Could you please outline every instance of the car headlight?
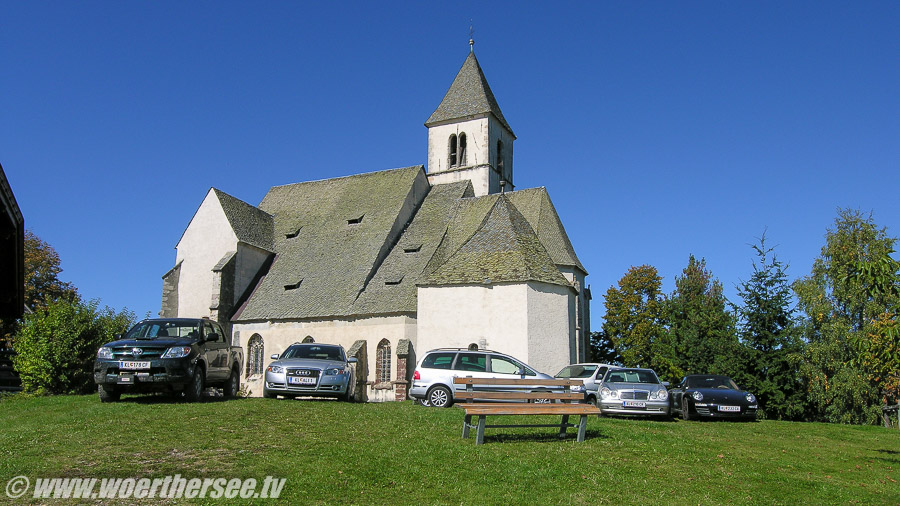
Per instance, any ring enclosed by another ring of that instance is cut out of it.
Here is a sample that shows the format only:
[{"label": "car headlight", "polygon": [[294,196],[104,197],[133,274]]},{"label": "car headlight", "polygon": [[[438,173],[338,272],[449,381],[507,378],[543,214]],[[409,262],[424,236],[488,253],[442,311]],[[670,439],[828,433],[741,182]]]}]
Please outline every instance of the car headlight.
[{"label": "car headlight", "polygon": [[111,359],[113,358],[113,354],[111,348],[105,347],[100,347],[97,353],[97,358],[102,359]]},{"label": "car headlight", "polygon": [[756,402],[756,398],[753,394],[749,393],[747,393],[746,396],[747,401],[750,403],[754,403]]},{"label": "car headlight", "polygon": [[695,401],[702,401],[704,397],[702,393],[698,391],[694,391],[696,392],[692,392],[691,395]]},{"label": "car headlight", "polygon": [[650,398],[652,399],[665,400],[668,398],[668,392],[665,390],[658,390],[652,393],[651,392]]},{"label": "car headlight", "polygon": [[326,375],[343,375],[347,373],[343,368],[329,368],[324,371],[325,376]]},{"label": "car headlight", "polygon": [[191,347],[187,346],[179,346],[177,347],[172,347],[166,350],[166,352],[160,358],[181,358],[187,356],[191,353]]},{"label": "car headlight", "polygon": [[267,371],[270,372],[274,373],[279,374],[284,372],[284,368],[282,366],[276,365],[270,365],[267,367]]},{"label": "car headlight", "polygon": [[602,399],[613,399],[617,397],[617,391],[611,389],[607,387],[602,387],[599,392]]}]

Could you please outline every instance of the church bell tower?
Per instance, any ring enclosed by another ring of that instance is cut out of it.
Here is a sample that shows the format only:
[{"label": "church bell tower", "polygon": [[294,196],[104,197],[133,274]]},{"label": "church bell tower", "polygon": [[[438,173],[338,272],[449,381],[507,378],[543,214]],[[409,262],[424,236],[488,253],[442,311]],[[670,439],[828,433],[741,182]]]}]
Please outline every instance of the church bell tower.
[{"label": "church bell tower", "polygon": [[470,52],[440,104],[424,124],[428,129],[428,180],[433,185],[469,179],[472,183],[475,196],[499,193],[513,190],[513,143],[516,138],[504,117],[475,56],[473,48],[474,42],[470,40]]}]

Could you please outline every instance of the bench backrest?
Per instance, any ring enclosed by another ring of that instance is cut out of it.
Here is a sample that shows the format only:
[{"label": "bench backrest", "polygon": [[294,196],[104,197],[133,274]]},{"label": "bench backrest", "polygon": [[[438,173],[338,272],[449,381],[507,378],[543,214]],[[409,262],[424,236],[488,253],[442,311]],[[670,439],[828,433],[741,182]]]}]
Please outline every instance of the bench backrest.
[{"label": "bench backrest", "polygon": [[[583,385],[583,381],[579,379],[566,379],[492,378],[454,377],[454,385],[466,385],[466,390],[454,392],[454,396],[460,400],[482,399],[487,400],[537,400],[541,399],[558,400],[584,400],[584,394],[569,391],[570,387]],[[496,391],[474,390],[475,385],[482,386],[511,387]],[[535,392],[535,387],[543,388]],[[553,390],[543,390],[548,387]]]}]

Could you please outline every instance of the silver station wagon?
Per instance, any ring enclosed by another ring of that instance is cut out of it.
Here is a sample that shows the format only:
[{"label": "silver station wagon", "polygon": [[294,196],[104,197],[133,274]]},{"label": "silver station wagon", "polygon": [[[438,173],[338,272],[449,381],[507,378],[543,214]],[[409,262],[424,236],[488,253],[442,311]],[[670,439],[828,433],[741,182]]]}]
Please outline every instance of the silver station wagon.
[{"label": "silver station wagon", "polygon": [[613,368],[608,370],[600,385],[597,405],[604,415],[615,414],[622,415],[663,416],[669,416],[669,405],[667,387],[669,383],[660,381],[653,369],[635,368]]},{"label": "silver station wagon", "polygon": [[303,396],[335,397],[341,400],[350,400],[352,394],[353,374],[350,364],[357,362],[356,358],[347,358],[343,346],[317,343],[295,343],[290,346],[280,355],[272,355],[273,362],[266,368],[263,396],[267,398],[274,398],[279,395],[288,398]]}]

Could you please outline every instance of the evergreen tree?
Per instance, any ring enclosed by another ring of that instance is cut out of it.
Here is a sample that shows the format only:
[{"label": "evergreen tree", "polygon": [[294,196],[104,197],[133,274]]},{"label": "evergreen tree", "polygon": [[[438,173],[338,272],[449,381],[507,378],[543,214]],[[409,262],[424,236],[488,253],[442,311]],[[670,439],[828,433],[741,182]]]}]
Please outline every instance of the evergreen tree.
[{"label": "evergreen tree", "polygon": [[805,400],[797,380],[798,374],[789,357],[800,349],[793,320],[792,294],[785,267],[777,258],[773,248],[767,248],[764,233],[758,244],[752,246],[759,260],[753,264],[753,273],[749,280],[741,283],[737,293],[743,299],[743,305],[737,309],[740,317],[740,334],[746,360],[742,377],[736,379],[740,385],[754,393],[768,418],[787,419],[798,419],[803,417]]},{"label": "evergreen tree", "polygon": [[668,324],[671,343],[674,348],[677,366],[687,374],[723,374],[737,377],[744,359],[736,336],[734,315],[728,311],[728,303],[723,294],[722,285],[707,268],[704,258],[698,261],[692,254],[687,266],[676,280],[676,288],[666,303],[665,317]]}]

